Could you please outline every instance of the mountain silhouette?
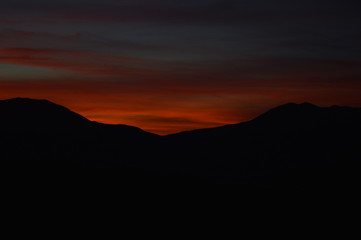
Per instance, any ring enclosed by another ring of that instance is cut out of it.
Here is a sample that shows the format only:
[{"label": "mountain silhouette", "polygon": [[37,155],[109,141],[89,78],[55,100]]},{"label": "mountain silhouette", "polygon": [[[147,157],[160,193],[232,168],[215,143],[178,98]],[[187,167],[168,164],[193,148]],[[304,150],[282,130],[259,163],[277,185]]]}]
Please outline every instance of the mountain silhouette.
[{"label": "mountain silhouette", "polygon": [[[117,134],[118,134],[118,137],[130,137],[134,135],[139,136],[144,135],[156,135],[144,131],[135,127],[124,125],[108,125],[90,121],[86,118],[60,105],[51,102],[47,100],[40,100],[25,98],[15,98],[11,99],[0,101],[0,114],[1,112],[0,127],[5,131],[18,132],[22,133],[27,132],[39,133],[43,134],[62,133],[66,132],[67,133],[80,130],[87,131],[92,131],[99,129]],[[111,128],[111,132],[107,130]]]},{"label": "mountain silhouette", "polygon": [[75,113],[64,107],[51,102],[47,100],[40,100],[25,98],[14,98],[12,99],[4,100],[0,101],[0,110],[2,114],[2,121],[6,120],[17,121],[26,120],[27,122],[32,121],[42,121],[42,123],[53,122],[79,122],[83,123],[88,121],[87,119],[76,113]]},{"label": "mountain silhouette", "polygon": [[[361,141],[359,137],[361,132],[361,108],[340,107],[336,106],[324,108],[307,103],[300,104],[290,103],[272,109],[252,120],[247,122],[206,129],[194,130],[166,136],[172,144],[169,151],[178,153],[177,160],[173,159],[172,164],[179,162],[175,169],[182,168],[194,176],[202,172],[203,176],[222,182],[250,182],[260,184],[269,184],[294,186],[323,184],[330,185],[334,184],[338,175],[337,168],[340,164],[353,165],[360,157],[359,150],[361,146]],[[192,157],[188,157],[190,152]]]},{"label": "mountain silhouette", "polygon": [[84,117],[50,101],[21,98],[0,101],[0,118],[2,166],[11,169],[17,169],[27,176],[35,172],[40,173],[59,171],[63,177],[64,172],[75,171],[75,177],[85,172],[78,169],[107,169],[108,173],[102,177],[113,183],[143,184],[192,183],[238,184],[245,187],[280,188],[305,188],[319,186],[332,188],[339,183],[339,165],[353,165],[360,158],[361,108],[356,108],[335,106],[324,108],[308,103],[297,104],[293,103],[283,105],[272,109],[250,121],[213,128],[196,130],[163,136],[152,134],[135,127],[124,125],[111,125],[90,121]]}]

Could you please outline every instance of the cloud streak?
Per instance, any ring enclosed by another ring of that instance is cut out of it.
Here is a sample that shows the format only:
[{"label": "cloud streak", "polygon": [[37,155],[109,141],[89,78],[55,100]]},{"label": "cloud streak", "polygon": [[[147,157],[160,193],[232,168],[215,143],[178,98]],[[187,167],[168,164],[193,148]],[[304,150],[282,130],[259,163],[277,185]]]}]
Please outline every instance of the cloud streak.
[{"label": "cloud streak", "polygon": [[152,69],[141,69],[141,67],[133,66],[133,63],[143,62],[143,59],[121,56],[102,55],[100,54],[70,50],[47,49],[15,48],[0,48],[0,63],[49,68],[52,69],[64,70],[79,73],[102,76],[125,77],[138,77],[156,73]]},{"label": "cloud streak", "polygon": [[361,53],[359,23],[361,19],[356,1],[312,0],[293,2],[282,0],[189,0],[179,1],[157,0],[125,0],[121,1],[109,0],[71,0],[35,1],[13,0],[2,3],[0,10],[0,98],[23,97],[46,98],[69,107],[93,120],[111,123],[122,123],[137,126],[161,134],[238,122],[250,119],[268,108],[287,102],[312,102],[323,105],[360,105]]}]

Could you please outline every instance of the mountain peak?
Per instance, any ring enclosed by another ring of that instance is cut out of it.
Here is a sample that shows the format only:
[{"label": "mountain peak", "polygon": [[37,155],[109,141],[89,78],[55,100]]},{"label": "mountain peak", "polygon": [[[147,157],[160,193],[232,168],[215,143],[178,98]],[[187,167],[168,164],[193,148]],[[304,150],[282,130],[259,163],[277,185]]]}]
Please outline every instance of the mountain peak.
[{"label": "mountain peak", "polygon": [[4,100],[0,100],[0,103],[3,107],[7,105],[10,106],[14,106],[19,107],[23,106],[34,107],[53,107],[60,108],[58,107],[65,108],[48,100],[42,99],[36,99],[17,97],[17,98],[13,98]]},{"label": "mountain peak", "polygon": [[37,99],[27,98],[21,97],[18,97],[9,99],[5,100],[1,100],[4,102],[51,102],[45,99]]},{"label": "mountain peak", "polygon": [[1,117],[0,122],[4,125],[15,124],[19,126],[31,126],[52,125],[56,125],[60,126],[65,125],[76,125],[83,124],[89,122],[89,120],[82,116],[62,106],[47,100],[38,99],[22,98],[19,97],[6,100],[0,100],[0,111]]},{"label": "mountain peak", "polygon": [[128,138],[145,137],[154,137],[158,135],[149,133],[139,128],[125,125],[116,125],[104,124],[91,121],[84,117],[72,111],[67,108],[47,100],[40,99],[22,98],[21,97],[4,100],[0,100],[0,131],[4,131],[23,134],[25,132],[50,133],[65,134],[74,134],[84,130],[93,132],[91,133],[98,136],[104,134],[107,136]]},{"label": "mountain peak", "polygon": [[315,108],[319,108],[320,107],[316,105],[308,102],[303,102],[305,103],[298,104],[303,107]]},{"label": "mountain peak", "polygon": [[323,109],[323,108],[320,107],[311,103],[306,102],[298,104],[296,103],[288,103],[274,108],[266,112],[255,119],[257,121],[261,120],[274,121],[280,121],[284,120],[297,119],[299,120],[312,117]]},{"label": "mountain peak", "polygon": [[279,106],[272,109],[270,110],[279,109],[313,109],[320,108],[320,107],[314,104],[308,102],[305,102],[301,103],[289,103],[282,105]]}]

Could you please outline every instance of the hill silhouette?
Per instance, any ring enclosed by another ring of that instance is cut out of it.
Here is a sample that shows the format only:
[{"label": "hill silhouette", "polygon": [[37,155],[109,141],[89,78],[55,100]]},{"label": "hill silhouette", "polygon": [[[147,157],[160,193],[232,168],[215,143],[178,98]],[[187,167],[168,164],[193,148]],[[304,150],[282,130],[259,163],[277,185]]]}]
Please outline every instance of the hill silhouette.
[{"label": "hill silhouette", "polygon": [[206,129],[194,130],[166,136],[159,136],[131,126],[105,124],[94,122],[64,107],[45,100],[16,98],[0,101],[0,119],[2,163],[3,167],[20,170],[24,173],[57,171],[64,172],[75,171],[76,175],[84,171],[78,169],[108,169],[107,177],[118,183],[122,182],[143,184],[156,183],[196,183],[239,184],[247,187],[286,188],[303,188],[319,186],[335,187],[339,182],[338,168],[339,164],[352,165],[359,159],[359,151],[361,144],[360,136],[361,108],[356,108],[335,106],[324,108],[308,103],[298,104],[292,103],[283,105],[270,110],[256,118],[247,122]]},{"label": "hill silhouette", "polygon": [[118,137],[144,136],[156,135],[144,131],[136,127],[124,125],[112,125],[99,123],[92,121],[64,107],[51,102],[47,100],[40,100],[25,98],[14,98],[0,101],[0,114],[1,112],[0,127],[5,131],[9,131],[13,134],[17,132],[22,133],[30,132],[34,133],[49,134],[69,133],[73,133],[81,130],[84,131],[93,131],[96,129],[102,129],[102,131],[107,131],[107,129],[111,129],[113,134],[119,134]]},{"label": "hill silhouette", "polygon": [[[341,174],[336,170],[340,164],[353,165],[360,157],[359,150],[361,146],[361,141],[359,137],[361,132],[361,108],[340,107],[336,106],[324,108],[307,103],[299,104],[289,103],[270,110],[251,121],[242,123],[213,128],[190,131],[167,136],[175,149],[170,151],[185,153],[177,158],[180,163],[178,167],[200,171],[211,179],[219,179],[216,181],[233,182],[243,182],[258,184],[267,184],[280,186],[329,185],[335,185],[339,179],[336,178]],[[192,152],[192,158],[187,157],[189,152]],[[181,151],[179,146],[187,151]]]}]

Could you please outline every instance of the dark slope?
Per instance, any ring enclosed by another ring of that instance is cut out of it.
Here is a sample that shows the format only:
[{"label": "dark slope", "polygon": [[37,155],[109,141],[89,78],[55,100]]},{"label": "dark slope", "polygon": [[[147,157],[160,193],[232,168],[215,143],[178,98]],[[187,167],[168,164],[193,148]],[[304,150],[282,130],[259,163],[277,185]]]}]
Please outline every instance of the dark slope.
[{"label": "dark slope", "polygon": [[212,128],[192,130],[166,136],[168,138],[176,139],[185,138],[208,138],[212,136],[216,138],[217,137],[224,137],[227,135],[238,135],[253,128],[257,128],[260,132],[264,130],[271,131],[275,131],[284,129],[297,128],[309,126],[335,125],[335,127],[342,127],[338,125],[344,125],[349,123],[353,125],[360,121],[360,116],[361,108],[356,108],[335,106],[323,108],[309,103],[296,104],[294,103],[290,103],[273,108],[248,122],[244,122],[236,124],[233,124]]},{"label": "dark slope", "polygon": [[55,131],[72,131],[79,128],[89,130],[90,127],[94,129],[98,128],[103,131],[112,133],[118,135],[118,137],[147,136],[157,136],[154,134],[146,132],[136,127],[124,125],[116,125],[104,124],[90,121],[84,117],[64,107],[51,102],[47,100],[39,100],[24,98],[13,98],[15,99],[4,100],[0,100],[0,127],[5,130],[18,131],[20,130],[25,131],[30,131],[34,132],[38,131],[43,132],[48,130]]},{"label": "dark slope", "polygon": [[71,129],[87,125],[91,122],[80,115],[73,112],[62,106],[58,105],[46,100],[38,100],[23,98],[13,98],[15,99],[4,100],[0,101],[0,127],[2,130],[17,131],[59,131],[63,131],[67,129]]},{"label": "dark slope", "polygon": [[291,103],[277,107],[248,122],[214,128],[191,131],[167,136],[168,140],[173,143],[171,152],[178,152],[176,169],[183,169],[197,175],[201,174],[205,177],[219,181],[230,182],[250,182],[259,184],[298,185],[311,184],[317,182],[326,181],[322,184],[327,184],[327,181],[336,181],[336,171],[339,165],[348,164],[353,165],[360,157],[361,142],[359,137],[361,133],[361,108],[338,107],[322,108],[308,103],[300,104]]},{"label": "dark slope", "polygon": [[59,166],[70,167],[117,167],[132,158],[136,148],[143,148],[146,142],[160,137],[154,134],[146,132],[138,128],[124,125],[110,125],[93,122],[78,114],[73,112],[66,108],[45,100],[38,100],[22,98],[16,98],[14,99],[4,100],[0,101],[0,128],[2,135],[0,141],[2,148],[2,163],[28,168],[31,167],[42,168],[53,167],[58,168]]}]

